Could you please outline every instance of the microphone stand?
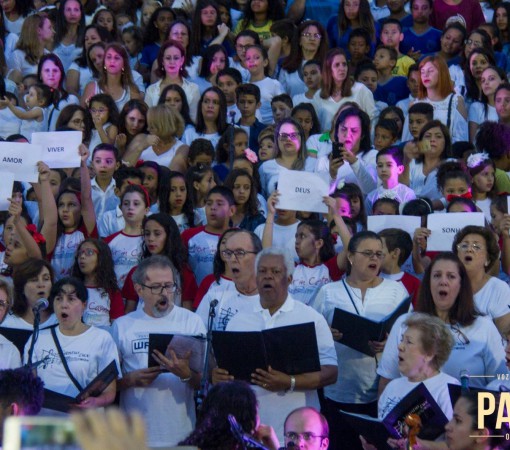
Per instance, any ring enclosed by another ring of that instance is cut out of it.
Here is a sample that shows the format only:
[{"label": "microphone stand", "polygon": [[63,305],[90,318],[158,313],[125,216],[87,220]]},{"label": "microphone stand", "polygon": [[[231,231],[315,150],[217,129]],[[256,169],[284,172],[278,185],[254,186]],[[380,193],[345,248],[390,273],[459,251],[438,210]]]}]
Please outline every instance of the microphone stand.
[{"label": "microphone stand", "polygon": [[233,164],[235,156],[234,138],[235,118],[235,111],[230,111],[229,113],[231,121],[230,126],[231,124],[229,131],[229,170],[232,171],[233,169]]},{"label": "microphone stand", "polygon": [[213,300],[210,304],[208,323],[206,338],[206,343],[204,363],[203,368],[202,375],[200,383],[200,387],[195,396],[196,407],[198,411],[201,411],[203,404],[203,402],[207,394],[208,388],[209,361],[211,349],[212,341],[212,331],[214,318],[216,317],[216,313],[215,308],[218,303],[218,300]]},{"label": "microphone stand", "polygon": [[261,450],[269,450],[269,449],[249,435],[244,432],[243,428],[239,424],[236,419],[232,414],[228,414],[228,418],[233,436],[238,440],[244,450],[248,448],[253,448]]},{"label": "microphone stand", "polygon": [[32,337],[31,344],[29,349],[27,366],[30,368],[34,367],[33,366],[32,360],[33,356],[33,353],[36,341],[37,341],[39,333],[40,319],[40,310],[41,309],[37,308],[33,310],[34,316],[33,332]]}]

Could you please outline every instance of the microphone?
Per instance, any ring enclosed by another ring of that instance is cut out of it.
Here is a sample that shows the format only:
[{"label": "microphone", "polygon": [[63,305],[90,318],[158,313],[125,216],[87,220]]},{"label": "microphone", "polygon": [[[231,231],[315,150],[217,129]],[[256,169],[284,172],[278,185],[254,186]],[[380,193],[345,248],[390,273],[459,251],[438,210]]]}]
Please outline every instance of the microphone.
[{"label": "microphone", "polygon": [[230,119],[232,125],[234,125],[236,112],[233,110],[232,110],[228,112]]},{"label": "microphone", "polygon": [[209,317],[213,318],[216,316],[216,312],[215,309],[219,302],[217,299],[215,299],[210,302]]},{"label": "microphone", "polygon": [[234,436],[239,442],[247,444],[251,448],[256,448],[262,450],[268,450],[264,445],[257,441],[251,436],[245,433],[242,427],[238,423],[235,417],[231,413],[228,416],[229,424],[230,422],[231,431]]},{"label": "microphone", "polygon": [[38,299],[34,306],[32,307],[32,311],[36,314],[42,311],[47,309],[49,307],[49,303],[47,299],[43,298],[39,298],[41,299]]},{"label": "microphone", "polygon": [[462,392],[466,392],[470,390],[469,381],[469,374],[468,370],[464,369],[460,371],[460,375],[461,387]]}]

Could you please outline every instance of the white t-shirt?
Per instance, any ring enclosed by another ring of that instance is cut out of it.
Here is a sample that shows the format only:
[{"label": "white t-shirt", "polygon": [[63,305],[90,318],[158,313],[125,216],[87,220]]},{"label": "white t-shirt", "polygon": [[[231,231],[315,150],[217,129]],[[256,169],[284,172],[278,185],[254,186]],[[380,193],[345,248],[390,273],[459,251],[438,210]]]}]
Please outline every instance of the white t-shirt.
[{"label": "white t-shirt", "polygon": [[18,118],[6,107],[0,110],[0,137],[4,138],[4,139],[11,135],[20,133],[21,123],[22,125],[22,120]]},{"label": "white t-shirt", "polygon": [[353,101],[357,103],[363,111],[367,113],[372,121],[376,113],[376,108],[372,92],[364,85],[358,82],[354,82],[351,92],[351,96],[344,97],[337,102],[331,97],[323,100],[320,96],[321,90],[317,91],[314,97],[313,102],[315,109],[318,114],[322,130],[330,130],[332,127],[332,119],[343,104],[348,101]]},{"label": "white t-shirt", "polygon": [[289,294],[296,300],[300,301],[309,306],[313,301],[318,292],[322,286],[331,282],[331,278],[329,269],[326,265],[322,263],[315,266],[310,266],[300,263],[296,265],[294,270],[291,283],[288,289]]},{"label": "white t-shirt", "polygon": [[475,305],[479,312],[489,317],[493,320],[504,316],[510,313],[510,288],[507,283],[495,277],[490,277],[486,284],[474,295],[474,299]]},{"label": "white t-shirt", "polygon": [[[312,306],[325,317],[330,326],[332,323],[335,307],[374,320],[380,320],[392,312],[408,295],[403,285],[395,281],[385,279],[376,287],[367,289],[363,302],[360,289],[351,287],[346,281],[340,281],[323,286],[317,295]],[[337,402],[346,403],[369,403],[377,400],[377,390],[376,359],[351,348],[339,342],[335,342],[335,347],[340,367],[337,382],[324,388],[325,396]]]},{"label": "white t-shirt", "polygon": [[269,125],[274,123],[271,106],[271,102],[272,98],[283,93],[284,93],[283,87],[279,81],[268,77],[266,77],[259,81],[250,81],[250,83],[258,86],[260,90],[261,98],[261,105],[260,110],[262,118],[261,122],[264,124]]},{"label": "white t-shirt", "polygon": [[198,285],[199,285],[205,277],[213,272],[213,262],[217,247],[219,238],[219,234],[210,233],[205,230],[205,226],[186,229],[182,236],[185,245],[188,251],[188,260]]},{"label": "white t-shirt", "polygon": [[[282,307],[271,316],[268,310],[262,308],[260,301],[256,304],[251,312],[237,314],[227,325],[227,331],[259,331],[286,326],[313,322],[315,326],[320,362],[321,366],[328,365],[337,366],[337,360],[334,349],[332,335],[324,318],[311,308],[295,300],[289,295]],[[264,389],[254,384],[251,388],[255,391],[258,400],[261,423],[267,423],[272,425],[279,439],[283,440],[283,427],[285,418],[290,412],[299,407],[310,406],[319,409],[317,390],[287,392],[283,391],[273,392]]]},{"label": "white t-shirt", "polygon": [[221,135],[217,132],[209,134],[201,133],[196,131],[195,127],[191,126],[186,128],[182,137],[182,143],[189,145],[196,139],[201,138],[209,140],[215,149],[221,137]]},{"label": "white t-shirt", "polygon": [[404,184],[398,183],[394,188],[390,189],[386,189],[382,186],[380,186],[376,189],[368,194],[365,202],[366,210],[367,214],[371,214],[373,210],[373,206],[376,201],[381,198],[386,198],[393,199],[399,202],[399,204],[404,204],[407,202],[416,198],[414,191]]},{"label": "white t-shirt", "polygon": [[[5,328],[9,328],[25,330],[33,330],[33,324],[26,321],[22,318],[14,314],[9,313],[5,318],[1,326]],[[55,314],[51,314],[46,321],[40,324],[40,330],[50,327],[58,323],[57,319]]]},{"label": "white t-shirt", "polygon": [[[81,334],[76,336],[68,336],[61,333],[58,327],[56,327],[56,334],[70,371],[83,389],[114,360],[116,362],[120,373],[119,355],[114,341],[108,332],[95,327],[91,327]],[[78,389],[69,378],[62,363],[50,329],[41,330],[34,348],[33,363],[43,361],[37,368],[37,374],[43,381],[47,389],[75,398],[79,393]],[[28,352],[31,342],[30,338],[25,347],[24,360],[28,360]]]},{"label": "white t-shirt", "polygon": [[173,159],[176,154],[178,149],[184,144],[180,140],[176,139],[174,145],[162,154],[157,154],[153,149],[153,147],[149,147],[142,151],[139,159],[146,161],[152,161],[157,163],[162,166],[169,167]]},{"label": "white t-shirt", "polygon": [[[296,262],[298,262],[299,258],[296,252],[295,247],[295,235],[300,222],[298,220],[296,223],[289,225],[279,225],[275,223],[273,225],[273,239],[272,246],[277,247],[286,248],[290,253],[293,257]],[[259,225],[255,228],[254,233],[262,240],[265,224],[265,223]]]},{"label": "white t-shirt", "polygon": [[143,235],[127,235],[122,231],[105,238],[105,241],[109,246],[111,250],[114,264],[115,273],[118,281],[119,289],[122,289],[126,278],[130,270],[134,267],[139,264],[142,254],[142,249]]},{"label": "white t-shirt", "polygon": [[21,359],[20,354],[18,350],[14,344],[8,340],[2,335],[0,335],[0,370],[9,369],[13,369],[17,368],[21,366]]},{"label": "white t-shirt", "polygon": [[237,314],[243,312],[252,312],[254,305],[258,304],[260,298],[258,293],[250,296],[242,294],[237,290],[233,282],[226,284],[222,282],[221,285],[213,283],[203,298],[196,311],[207,328],[209,318],[210,304],[213,300],[218,300],[218,304],[215,308],[216,315],[213,321],[213,330],[224,331],[232,318]]},{"label": "white t-shirt", "polygon": [[[147,429],[147,446],[152,447],[174,446],[183,439],[193,430],[195,423],[195,407],[193,399],[193,390],[189,383],[184,383],[174,374],[168,372],[160,374],[148,387],[135,387],[122,391],[120,395],[120,407],[126,411],[138,411],[144,417]],[[112,335],[117,344],[122,362],[122,373],[126,374],[130,372],[148,367],[148,339],[150,333],[171,333],[189,335],[205,335],[206,330],[201,320],[196,314],[182,308],[175,306],[167,316],[156,318],[149,316],[141,309],[119,318],[115,321],[112,328]]]},{"label": "white t-shirt", "polygon": [[[422,382],[411,382],[405,377],[400,377],[391,381],[385,388],[378,401],[378,415],[379,419],[383,419],[407,394]],[[438,374],[423,381],[423,383],[445,415],[449,421],[453,415],[453,410],[451,400],[449,393],[448,384],[458,385],[460,384],[458,380],[440,371]]]},{"label": "white t-shirt", "polygon": [[479,125],[485,121],[498,121],[498,116],[495,107],[487,104],[487,113],[485,108],[485,104],[481,102],[473,102],[470,106],[468,114],[468,121],[473,122]]},{"label": "white t-shirt", "polygon": [[80,228],[70,233],[62,233],[57,242],[52,254],[51,263],[55,273],[56,280],[71,275],[73,265],[77,249],[83,240],[87,237]]},{"label": "white t-shirt", "polygon": [[437,168],[431,171],[426,177],[423,172],[423,163],[417,161],[412,159],[409,166],[410,176],[410,188],[413,189],[417,197],[426,197],[432,200],[440,199],[442,196],[437,186]]},{"label": "white t-shirt", "polygon": [[[479,376],[470,378],[470,386],[482,388],[493,378],[484,378],[479,375],[491,375],[508,373],[505,362],[505,353],[501,336],[492,321],[488,317],[478,316],[472,325],[464,327],[447,325],[452,332],[455,342],[453,349],[448,360],[442,368],[443,372],[460,380],[460,372],[466,369],[469,374]],[[389,379],[394,379],[401,376],[398,367],[398,346],[406,329],[403,323],[408,316],[407,314],[398,318],[391,331],[377,369],[377,374]]]}]

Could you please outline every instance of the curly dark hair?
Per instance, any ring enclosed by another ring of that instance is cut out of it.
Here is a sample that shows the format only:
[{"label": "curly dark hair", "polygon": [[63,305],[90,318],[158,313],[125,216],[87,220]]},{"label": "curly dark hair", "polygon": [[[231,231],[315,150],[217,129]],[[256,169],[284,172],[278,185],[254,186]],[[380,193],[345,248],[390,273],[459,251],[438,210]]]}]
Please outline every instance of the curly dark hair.
[{"label": "curly dark hair", "polygon": [[478,226],[470,225],[463,228],[454,236],[454,240],[452,246],[452,251],[458,256],[458,251],[457,246],[468,234],[473,234],[481,236],[485,242],[487,254],[487,264],[485,268],[486,272],[490,270],[495,262],[499,260],[500,250],[498,243],[492,231],[488,228]]},{"label": "curly dark hair", "polygon": [[228,416],[233,415],[245,433],[252,433],[255,429],[257,418],[257,399],[255,393],[245,381],[230,381],[216,384],[211,388],[204,402],[201,413],[197,420],[196,429],[178,445],[190,445],[197,446],[203,450],[236,450],[242,448],[242,444],[238,442],[231,432]]},{"label": "curly dark hair", "polygon": [[105,290],[106,292],[111,293],[119,290],[117,279],[114,269],[113,259],[110,247],[103,241],[95,238],[88,238],[81,242],[76,251],[74,264],[72,270],[72,276],[84,281],[85,281],[85,277],[81,271],[78,263],[80,248],[86,243],[90,243],[95,246],[97,252],[97,263],[95,271],[95,276],[97,287]]}]

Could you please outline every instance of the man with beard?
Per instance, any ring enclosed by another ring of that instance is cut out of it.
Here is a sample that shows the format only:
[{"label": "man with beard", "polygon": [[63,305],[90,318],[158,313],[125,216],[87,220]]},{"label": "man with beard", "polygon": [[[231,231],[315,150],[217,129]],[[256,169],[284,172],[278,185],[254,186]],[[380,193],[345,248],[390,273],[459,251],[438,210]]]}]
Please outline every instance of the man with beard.
[{"label": "man with beard", "polygon": [[137,294],[145,302],[142,308],[118,319],[114,323],[112,333],[117,344],[122,362],[123,377],[119,383],[121,408],[127,411],[139,411],[143,416],[147,425],[147,443],[149,447],[173,446],[186,437],[195,426],[195,412],[193,398],[193,389],[199,387],[201,374],[190,369],[189,358],[179,358],[171,349],[166,356],[156,350],[152,356],[160,363],[160,367],[148,368],[149,333],[157,333],[187,335],[205,335],[206,331],[202,322],[197,315],[174,304],[174,298],[180,294],[179,274],[168,258],[157,255],[144,260],[139,265],[133,275],[133,280]]}]

